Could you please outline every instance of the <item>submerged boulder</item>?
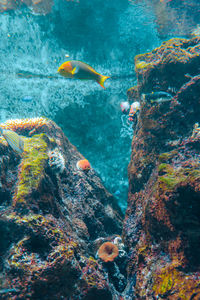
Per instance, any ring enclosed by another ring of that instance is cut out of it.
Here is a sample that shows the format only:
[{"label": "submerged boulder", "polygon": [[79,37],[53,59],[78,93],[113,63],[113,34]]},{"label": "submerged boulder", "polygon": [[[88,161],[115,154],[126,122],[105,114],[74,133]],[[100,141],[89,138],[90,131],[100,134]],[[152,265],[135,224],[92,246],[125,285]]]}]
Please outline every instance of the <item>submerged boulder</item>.
[{"label": "submerged boulder", "polygon": [[[129,174],[129,185],[128,206],[124,223],[124,237],[129,250],[128,274],[129,282],[124,294],[126,299],[186,299],[200,299],[200,262],[198,252],[200,244],[200,108],[200,80],[198,67],[200,60],[200,39],[194,38],[190,40],[182,39],[173,39],[164,43],[158,48],[149,53],[136,56],[135,61],[136,72],[138,80],[137,87],[133,87],[141,101],[141,109],[139,113],[132,143],[132,155],[128,170]],[[150,99],[152,94],[161,92],[162,97]],[[129,90],[129,100],[135,100],[134,94]],[[162,96],[164,91],[172,96],[167,99]]]},{"label": "submerged boulder", "polygon": [[107,192],[93,168],[82,170],[77,167],[77,162],[83,157],[65,136],[60,128],[52,121],[42,118],[10,120],[0,126],[4,129],[13,130],[21,136],[24,142],[24,152],[20,155],[13,151],[4,138],[0,136],[0,231],[1,235],[0,252],[0,283],[1,299],[26,299],[92,299],[112,299],[112,295],[119,295],[114,285],[109,283],[109,275],[93,248],[93,244],[98,238],[109,239],[114,234],[121,234],[122,220],[121,213],[112,195]]}]

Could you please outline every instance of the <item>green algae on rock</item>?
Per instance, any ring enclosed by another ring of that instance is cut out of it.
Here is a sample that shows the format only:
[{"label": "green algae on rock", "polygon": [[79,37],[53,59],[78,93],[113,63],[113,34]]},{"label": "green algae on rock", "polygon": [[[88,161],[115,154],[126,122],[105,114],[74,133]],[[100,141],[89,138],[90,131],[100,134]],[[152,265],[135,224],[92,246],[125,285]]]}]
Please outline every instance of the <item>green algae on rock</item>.
[{"label": "green algae on rock", "polygon": [[193,76],[199,74],[198,67],[200,60],[199,54],[200,46],[200,41],[199,36],[190,40],[186,39],[176,38],[170,40],[162,43],[162,45],[151,52],[143,54],[140,54],[135,57],[135,69],[138,81],[138,86],[139,92],[143,91],[144,93],[148,93],[157,90],[159,91],[162,90],[170,92],[172,88],[173,89],[179,89],[182,85],[188,81],[185,75],[189,73],[189,74]]},{"label": "green algae on rock", "polygon": [[29,198],[31,193],[37,190],[42,179],[43,179],[48,157],[47,152],[47,144],[45,140],[49,138],[44,134],[39,135],[35,135],[30,138],[25,139],[25,150],[23,155],[21,164],[19,166],[19,179],[14,199],[14,205],[21,203],[26,202],[26,197],[29,196]]}]

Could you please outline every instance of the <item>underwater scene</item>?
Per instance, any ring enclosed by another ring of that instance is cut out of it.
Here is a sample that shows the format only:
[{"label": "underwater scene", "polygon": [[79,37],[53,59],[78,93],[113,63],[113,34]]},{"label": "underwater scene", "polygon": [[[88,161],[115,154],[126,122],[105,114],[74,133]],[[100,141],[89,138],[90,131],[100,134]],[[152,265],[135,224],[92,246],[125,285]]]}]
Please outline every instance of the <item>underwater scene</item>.
[{"label": "underwater scene", "polygon": [[0,92],[0,294],[0,299],[17,300],[83,300],[153,300],[160,299],[179,300],[200,299],[200,74],[200,3],[196,0],[105,0],[0,0]]}]

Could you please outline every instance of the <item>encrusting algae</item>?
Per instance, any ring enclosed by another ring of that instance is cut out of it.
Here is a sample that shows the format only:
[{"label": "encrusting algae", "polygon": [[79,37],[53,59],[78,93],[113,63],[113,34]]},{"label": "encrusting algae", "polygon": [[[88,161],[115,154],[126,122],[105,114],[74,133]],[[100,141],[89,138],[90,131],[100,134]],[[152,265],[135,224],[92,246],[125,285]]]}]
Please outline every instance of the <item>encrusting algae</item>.
[{"label": "encrusting algae", "polygon": [[38,135],[34,135],[33,137],[25,139],[25,147],[22,161],[19,167],[19,179],[16,190],[14,198],[14,204],[21,203],[26,203],[26,198],[30,193],[32,191],[36,190],[38,187],[44,174],[44,170],[48,159],[46,138],[48,139],[45,134],[40,134]]},{"label": "encrusting algae", "polygon": [[[200,280],[197,273],[196,279],[192,274],[188,274],[186,277],[184,273],[183,273],[177,269],[175,264],[173,265],[174,264],[161,268],[154,277],[153,282],[153,292],[154,290],[156,297],[160,296],[162,298],[167,296],[167,299],[172,300],[176,300],[180,299],[184,300],[191,299],[198,299],[192,297],[195,293],[199,294],[200,292]],[[175,290],[178,292],[175,296],[173,292]]]}]

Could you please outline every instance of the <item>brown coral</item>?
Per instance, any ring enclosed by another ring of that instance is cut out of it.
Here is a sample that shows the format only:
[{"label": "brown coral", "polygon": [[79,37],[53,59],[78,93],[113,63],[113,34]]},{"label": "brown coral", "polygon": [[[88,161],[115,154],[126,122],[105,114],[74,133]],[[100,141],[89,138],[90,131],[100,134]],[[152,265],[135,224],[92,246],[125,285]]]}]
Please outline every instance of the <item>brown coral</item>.
[{"label": "brown coral", "polygon": [[116,245],[111,242],[107,242],[103,243],[100,247],[98,251],[98,256],[105,262],[112,261],[117,257],[119,253],[118,248]]}]

